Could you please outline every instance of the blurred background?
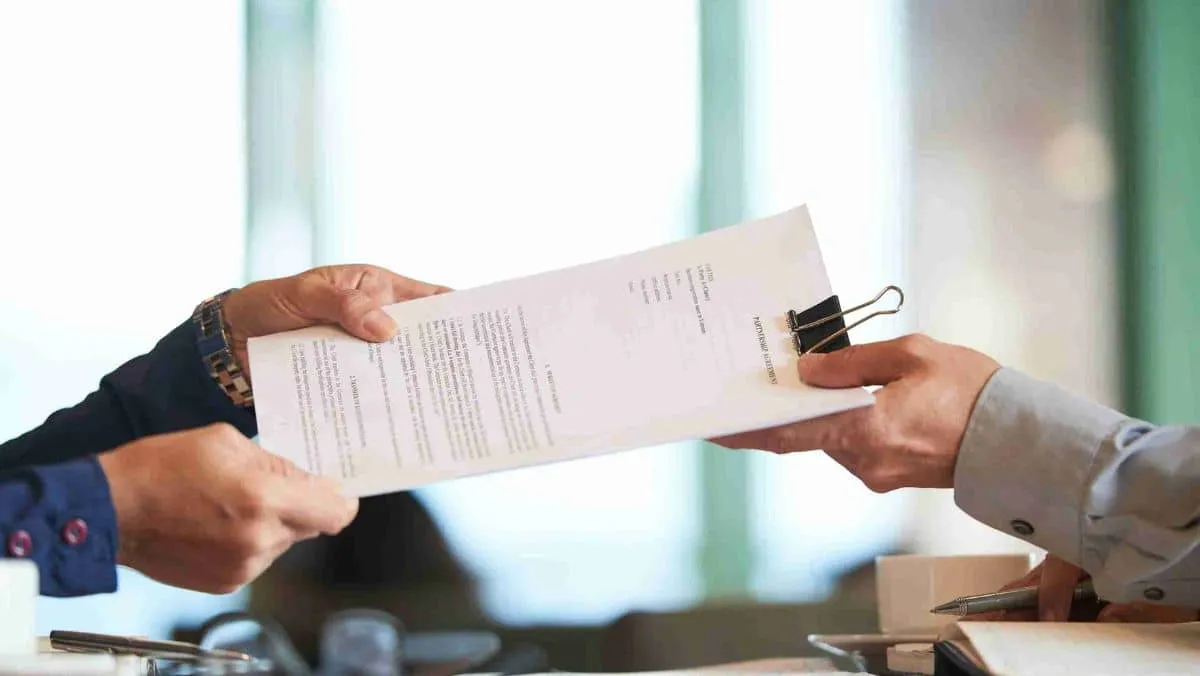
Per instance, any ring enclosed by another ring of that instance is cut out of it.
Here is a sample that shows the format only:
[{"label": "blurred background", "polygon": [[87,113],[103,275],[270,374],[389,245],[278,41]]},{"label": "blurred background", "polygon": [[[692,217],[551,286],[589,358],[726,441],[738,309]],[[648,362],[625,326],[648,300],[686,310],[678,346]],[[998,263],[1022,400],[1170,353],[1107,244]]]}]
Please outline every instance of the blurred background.
[{"label": "blurred background", "polygon": [[[91,391],[102,374],[149,348],[208,295],[255,280],[337,262],[368,262],[458,289],[637,250],[808,202],[835,288],[845,302],[871,298],[885,283],[901,284],[910,298],[906,313],[856,329],[857,343],[918,331],[985,350],[1006,363],[1158,422],[1194,421],[1200,398],[1200,352],[1189,349],[1200,312],[1189,291],[1200,287],[1200,42],[1200,4],[1185,0],[614,0],[410,1],[256,0],[0,3],[0,437],[13,437]],[[392,610],[411,628],[486,628],[546,645],[559,668],[645,668],[798,651],[808,631],[869,631],[873,626],[871,562],[879,554],[1026,551],[1023,544],[970,521],[944,491],[871,492],[822,455],[734,454],[687,443],[449,484],[368,502],[347,534],[296,548],[250,589],[222,598],[172,590],[124,569],[114,596],[39,602],[39,627],[171,636],[224,609],[246,607],[278,616],[301,638],[335,607],[371,605]]]}]

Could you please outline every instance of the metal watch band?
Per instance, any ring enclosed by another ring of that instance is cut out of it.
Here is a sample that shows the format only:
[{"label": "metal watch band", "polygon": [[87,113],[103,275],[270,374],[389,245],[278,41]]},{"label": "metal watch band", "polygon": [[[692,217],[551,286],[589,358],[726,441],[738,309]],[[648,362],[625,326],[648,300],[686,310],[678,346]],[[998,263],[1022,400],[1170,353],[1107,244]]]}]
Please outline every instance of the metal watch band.
[{"label": "metal watch band", "polygon": [[253,406],[253,394],[249,380],[230,347],[231,343],[228,326],[223,317],[223,301],[235,290],[231,289],[206,300],[199,304],[194,311],[192,320],[195,328],[199,353],[209,375],[236,406],[248,408]]}]

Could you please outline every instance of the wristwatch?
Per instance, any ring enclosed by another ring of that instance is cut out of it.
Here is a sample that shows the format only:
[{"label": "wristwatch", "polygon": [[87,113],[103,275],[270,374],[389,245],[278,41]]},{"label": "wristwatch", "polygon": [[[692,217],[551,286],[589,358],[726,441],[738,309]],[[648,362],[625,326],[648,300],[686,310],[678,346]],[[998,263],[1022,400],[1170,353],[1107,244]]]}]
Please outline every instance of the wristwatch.
[{"label": "wristwatch", "polygon": [[245,372],[230,348],[230,330],[222,312],[224,300],[237,289],[231,289],[203,301],[196,308],[193,314],[192,321],[195,331],[199,354],[209,375],[236,406],[247,408],[253,407],[253,391]]}]

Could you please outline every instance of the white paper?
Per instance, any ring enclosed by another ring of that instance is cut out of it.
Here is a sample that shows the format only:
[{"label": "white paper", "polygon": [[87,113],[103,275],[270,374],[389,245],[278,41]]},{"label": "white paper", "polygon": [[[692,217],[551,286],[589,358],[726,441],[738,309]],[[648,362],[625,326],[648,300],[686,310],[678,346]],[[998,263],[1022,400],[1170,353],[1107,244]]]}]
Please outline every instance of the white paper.
[{"label": "white paper", "polygon": [[962,622],[957,625],[969,638],[972,645],[991,673],[997,676],[1046,676],[1070,673],[1097,676],[1136,674],[1200,674],[1200,623],[1173,624],[1065,623]]},{"label": "white paper", "polygon": [[773,426],[871,404],[872,396],[863,389],[821,390],[800,383],[785,312],[805,309],[833,295],[807,210],[802,208],[623,257],[389,306],[400,331],[388,344],[370,344],[327,326],[251,339],[249,349],[261,445],[312,472],[339,478],[356,496],[392,492],[450,478]]}]

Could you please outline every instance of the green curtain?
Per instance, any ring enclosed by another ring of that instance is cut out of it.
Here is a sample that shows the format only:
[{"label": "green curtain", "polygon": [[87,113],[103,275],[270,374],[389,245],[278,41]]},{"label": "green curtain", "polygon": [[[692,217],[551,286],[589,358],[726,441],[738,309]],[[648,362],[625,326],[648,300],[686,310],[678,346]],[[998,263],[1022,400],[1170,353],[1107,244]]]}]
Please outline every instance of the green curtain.
[{"label": "green curtain", "polygon": [[1119,262],[1122,276],[1125,403],[1130,413],[1157,423],[1200,422],[1200,169],[1200,3],[1193,0],[1124,0],[1111,3],[1110,22],[1116,147],[1120,177],[1118,198],[1120,234]]},{"label": "green curtain", "polygon": [[[701,83],[699,156],[698,225],[701,232],[738,223],[747,218],[746,177],[746,97],[745,2],[741,0],[700,0],[700,57]],[[750,588],[753,550],[751,541],[749,505],[750,470],[748,454],[721,449],[704,443],[700,458],[701,507],[703,540],[700,564],[706,599],[733,599],[747,596]]]}]

